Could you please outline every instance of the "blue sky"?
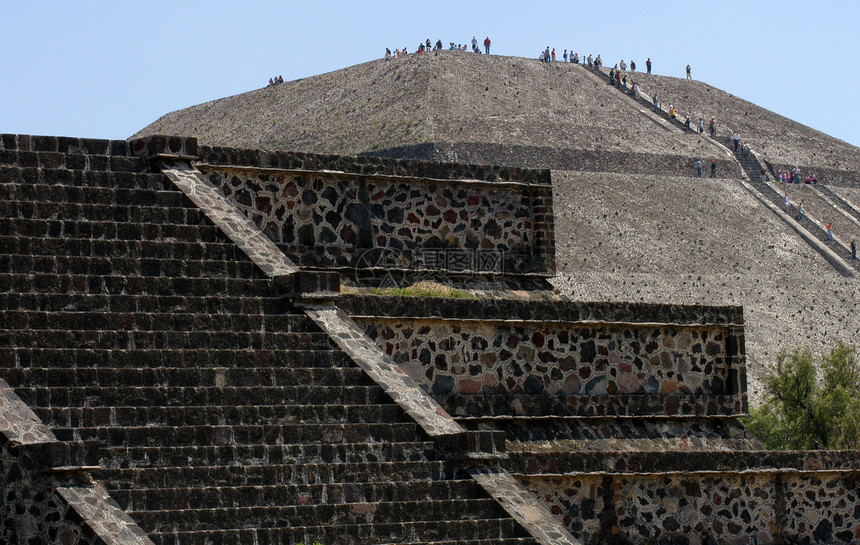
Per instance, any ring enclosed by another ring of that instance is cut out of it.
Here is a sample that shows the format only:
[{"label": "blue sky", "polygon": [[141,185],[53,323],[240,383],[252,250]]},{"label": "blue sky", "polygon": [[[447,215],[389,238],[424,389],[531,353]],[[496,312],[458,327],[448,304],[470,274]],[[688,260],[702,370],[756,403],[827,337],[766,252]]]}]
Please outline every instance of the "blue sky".
[{"label": "blue sky", "polygon": [[456,1],[338,2],[189,1],[76,1],[0,0],[0,98],[0,132],[124,139],[167,112],[260,87],[276,74],[290,81],[379,58],[387,47],[408,47],[411,52],[424,39],[461,42],[490,35],[493,54],[534,57],[546,46],[602,55],[606,63],[634,59],[641,67],[650,56],[656,73],[681,77],[688,62],[695,78],[860,147],[856,129],[860,116],[849,98],[860,90],[857,66],[860,47],[856,26],[860,18],[860,2],[765,1],[571,2]]}]

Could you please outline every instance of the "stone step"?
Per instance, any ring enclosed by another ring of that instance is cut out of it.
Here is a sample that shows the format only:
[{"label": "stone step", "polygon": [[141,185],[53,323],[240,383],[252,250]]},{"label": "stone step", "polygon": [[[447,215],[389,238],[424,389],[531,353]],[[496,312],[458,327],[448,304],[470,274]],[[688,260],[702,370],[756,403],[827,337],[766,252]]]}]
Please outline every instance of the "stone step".
[{"label": "stone step", "polygon": [[112,140],[72,137],[65,137],[19,134],[0,134],[1,149],[13,150],[51,151],[65,153],[94,154],[106,155],[129,156],[131,150],[128,140]]},{"label": "stone step", "polygon": [[[7,293],[0,293],[0,308],[26,310],[55,311],[81,311],[165,313],[170,312],[212,314],[283,314],[291,311],[288,301],[279,297],[210,297],[171,295],[106,295],[47,293]],[[309,325],[311,331],[318,330],[316,325]],[[296,328],[302,324],[296,320]],[[309,324],[313,324],[312,320],[306,319]]]},{"label": "stone step", "polygon": [[[229,239],[214,225],[192,222],[173,223],[163,222],[136,222],[128,220],[107,219],[101,220],[86,220],[42,218],[37,219],[0,217],[0,236],[23,238],[68,238],[136,241],[140,240],[151,241],[214,243],[230,244]],[[171,214],[164,211],[165,216]]]},{"label": "stone step", "polygon": [[94,187],[161,190],[173,191],[177,189],[165,176],[159,173],[133,172],[114,172],[90,170],[76,170],[13,166],[0,164],[0,184],[8,183],[27,184],[60,185],[75,187]]},{"label": "stone step", "polygon": [[183,217],[190,217],[190,223],[204,225],[204,215],[200,210],[186,207],[139,203],[134,201],[128,201],[134,204],[121,204],[89,202],[11,201],[5,201],[0,208],[0,216],[18,221],[29,220],[49,220],[69,222],[108,222],[142,224],[165,224],[178,223],[171,220]]},{"label": "stone step", "polygon": [[98,204],[143,207],[177,207],[196,208],[180,189],[169,190],[158,188],[93,187],[57,184],[7,182],[0,184],[0,210],[12,217],[18,217],[6,211],[27,203],[26,210],[39,209],[39,203],[59,203],[65,205],[76,203],[90,205]]},{"label": "stone step", "polygon": [[[374,545],[379,543],[406,544],[449,542],[475,544],[482,543],[507,543],[511,537],[525,537],[519,525],[511,519],[478,519],[444,522],[410,522],[394,523],[319,525],[311,523],[307,526],[296,526],[289,528],[251,528],[199,531],[159,531],[150,533],[149,537],[158,545],[174,545],[178,543],[185,545],[245,545],[301,543],[310,544],[317,540],[326,545]],[[533,540],[524,540],[523,543],[533,543]],[[522,542],[516,539],[514,543]]]},{"label": "stone step", "polygon": [[32,151],[0,149],[0,164],[25,168],[34,168],[126,172],[144,172],[148,167],[146,159],[142,157],[133,157],[121,155],[98,155],[78,153],[64,153],[53,151]]},{"label": "stone step", "polygon": [[0,292],[31,293],[78,293],[97,294],[195,296],[256,296],[269,297],[275,295],[268,279],[260,278],[249,279],[229,278],[201,278],[153,277],[109,275],[101,276],[92,275],[0,273]]},{"label": "stone step", "polygon": [[389,403],[390,399],[379,386],[334,386],[272,387],[123,387],[83,387],[79,388],[28,386],[15,386],[15,391],[28,405],[48,408],[88,406],[157,406],[180,405],[266,405],[289,404],[295,405],[314,404],[331,404],[360,405],[382,403]]},{"label": "stone step", "polygon": [[63,428],[71,428],[101,426],[144,426],[148,425],[173,426],[232,425],[274,425],[292,423],[348,423],[407,422],[397,404],[349,405],[332,405],[299,405],[218,406],[182,406],[139,407],[133,406],[101,407],[55,407],[51,408],[31,407],[47,426]]},{"label": "stone step", "polygon": [[[174,446],[143,447],[139,446],[102,446],[100,450],[102,467],[106,469],[169,467],[200,467],[212,465],[241,465],[328,464],[399,462],[422,462],[439,461],[435,443],[428,441],[410,441],[406,442],[370,443],[319,443],[268,445]],[[265,481],[244,484],[267,485]],[[164,487],[174,486],[168,483]]]},{"label": "stone step", "polygon": [[354,366],[353,362],[344,353],[333,347],[325,349],[259,350],[206,349],[116,350],[111,349],[0,347],[0,368],[23,368],[49,365],[55,369],[83,366],[123,368],[127,367],[138,368],[185,367],[198,369],[207,368],[253,369],[259,366],[266,367],[274,366],[298,368],[325,368]]},{"label": "stone step", "polygon": [[0,369],[5,380],[11,384],[69,387],[137,387],[146,386],[169,387],[183,387],[189,385],[200,387],[289,387],[316,386],[370,386],[375,384],[359,367],[341,368],[298,368],[264,367],[239,369],[217,368],[164,367],[139,369],[126,367],[121,368],[81,367],[72,368],[34,367],[25,369]]},{"label": "stone step", "polygon": [[16,330],[0,329],[0,346],[37,346],[45,348],[60,348],[65,347],[131,349],[177,349],[203,347],[221,349],[281,349],[329,347],[334,343],[325,333],[253,332],[239,332],[222,330],[204,331],[118,331],[96,330]]},{"label": "stone step", "polygon": [[489,519],[506,519],[507,515],[493,499],[456,499],[447,501],[426,500],[422,501],[375,502],[346,504],[314,504],[279,506],[229,507],[221,508],[191,508],[147,510],[131,510],[130,514],[143,528],[152,528],[157,531],[186,529],[207,530],[238,526],[253,527],[285,528],[310,522],[321,525],[381,524],[405,521],[414,522],[437,522],[446,525],[460,520]]},{"label": "stone step", "polygon": [[[232,242],[181,242],[165,240],[152,241],[142,240],[108,240],[97,238],[76,238],[75,234],[67,231],[58,237],[40,237],[6,236],[0,237],[0,247],[6,253],[34,256],[48,256],[65,257],[70,259],[95,257],[104,258],[131,258],[144,259],[149,258],[191,260],[248,260],[247,255]],[[72,229],[77,229],[88,224],[76,224]]]},{"label": "stone step", "polygon": [[235,260],[188,260],[160,258],[114,257],[87,256],[83,257],[51,256],[37,256],[14,254],[0,254],[0,269],[13,273],[34,274],[112,275],[154,277],[211,278],[264,278],[263,274],[251,260],[244,256]]},{"label": "stone step", "polygon": [[172,467],[148,467],[109,469],[101,469],[93,473],[93,477],[115,489],[134,489],[147,488],[243,486],[350,483],[384,483],[398,480],[421,481],[433,481],[444,480],[450,471],[449,464],[442,461],[384,462],[274,464],[256,465],[245,463],[238,465],[203,465]]},{"label": "stone step", "polygon": [[394,502],[430,500],[443,501],[468,499],[485,495],[472,479],[439,481],[394,481],[379,483],[334,483],[278,486],[274,485],[209,487],[205,488],[117,489],[111,490],[111,497],[119,503],[124,510],[194,509],[203,507],[218,508],[289,505],[332,505],[377,502]]},{"label": "stone step", "polygon": [[54,428],[55,434],[59,437],[83,440],[98,440],[110,445],[146,445],[150,446],[175,445],[273,444],[319,442],[330,443],[383,442],[404,442],[415,440],[417,436],[417,425],[412,422],[395,423],[276,423],[265,425],[213,425],[191,426],[106,426],[83,428]]},{"label": "stone step", "polygon": [[312,329],[313,322],[305,316],[292,314],[212,314],[120,312],[59,311],[19,310],[0,310],[0,322],[4,329],[56,330],[129,330],[152,331],[209,331],[254,332],[324,334],[318,329]]}]

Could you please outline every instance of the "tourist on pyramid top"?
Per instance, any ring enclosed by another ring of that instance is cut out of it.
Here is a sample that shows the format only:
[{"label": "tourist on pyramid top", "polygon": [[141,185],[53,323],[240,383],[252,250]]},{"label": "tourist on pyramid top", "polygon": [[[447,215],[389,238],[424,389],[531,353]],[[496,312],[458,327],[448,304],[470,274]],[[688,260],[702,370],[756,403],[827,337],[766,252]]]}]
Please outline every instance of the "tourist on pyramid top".
[{"label": "tourist on pyramid top", "polygon": [[439,51],[441,51],[443,47],[443,45],[441,41],[441,39],[438,39],[435,45],[434,49],[434,53],[438,56]]},{"label": "tourist on pyramid top", "polygon": [[598,71],[600,69],[602,65],[602,61],[601,56],[602,55],[598,54],[594,62],[595,67]]},{"label": "tourist on pyramid top", "polygon": [[420,54],[424,52],[424,45],[421,43],[419,43],[419,45],[417,49],[417,53]]},{"label": "tourist on pyramid top", "polygon": [[614,66],[611,70],[610,68],[609,77],[609,84],[614,86],[615,84],[615,68]]},{"label": "tourist on pyramid top", "polygon": [[631,72],[635,72],[636,66],[635,61],[631,60],[630,64],[630,68]]},{"label": "tourist on pyramid top", "polygon": [[626,71],[627,67],[627,66],[624,60],[622,58],[619,64],[619,67],[621,71]]},{"label": "tourist on pyramid top", "polygon": [[590,53],[587,58],[587,64],[590,69],[593,65],[592,55]]},{"label": "tourist on pyramid top", "polygon": [[579,62],[579,58],[578,53],[574,53],[572,60],[572,62],[578,64]]},{"label": "tourist on pyramid top", "polygon": [[691,76],[691,68],[689,64],[686,67],[686,79],[692,79]]},{"label": "tourist on pyramid top", "polygon": [[429,38],[427,38],[425,44],[425,51],[429,51],[431,48],[431,42]]},{"label": "tourist on pyramid top", "polygon": [[449,50],[455,50],[456,48],[455,44],[454,42],[450,42],[449,45]]},{"label": "tourist on pyramid top", "polygon": [[386,48],[385,57],[384,55],[385,60],[390,60],[392,55],[392,54],[389,48]]},{"label": "tourist on pyramid top", "polygon": [[555,50],[553,47],[551,54],[551,62],[555,62],[556,60],[556,55]]},{"label": "tourist on pyramid top", "polygon": [[563,56],[563,60],[566,64],[568,61],[568,56],[567,49],[564,49]]},{"label": "tourist on pyramid top", "polygon": [[488,35],[484,40],[485,52],[489,56],[490,52],[491,41]]},{"label": "tourist on pyramid top", "polygon": [[647,73],[650,74],[651,74],[652,64],[650,57],[646,60],[646,65]]},{"label": "tourist on pyramid top", "polygon": [[475,36],[474,35],[471,41],[472,49],[473,51],[477,50],[478,44],[478,43]]}]

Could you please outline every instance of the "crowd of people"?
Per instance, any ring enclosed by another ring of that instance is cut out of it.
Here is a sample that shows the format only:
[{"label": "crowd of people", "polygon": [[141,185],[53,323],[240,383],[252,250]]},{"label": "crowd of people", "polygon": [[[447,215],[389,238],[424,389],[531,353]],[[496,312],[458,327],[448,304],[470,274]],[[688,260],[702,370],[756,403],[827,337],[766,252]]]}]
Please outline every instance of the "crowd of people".
[{"label": "crowd of people", "polygon": [[284,83],[283,77],[279,75],[279,76],[272,78],[269,79],[269,82],[267,87],[272,87],[272,86]]},{"label": "crowd of people", "polygon": [[[429,37],[425,42],[420,42],[414,54],[420,54],[432,52],[436,55],[444,48],[441,39],[438,39],[435,44],[431,44]],[[473,36],[470,42],[463,44],[455,44],[455,42],[449,42],[448,50],[457,51],[469,51],[470,46],[473,53],[481,54],[482,52],[479,46],[476,36]],[[403,49],[395,49],[393,53],[390,48],[386,48],[384,56],[385,60],[397,59],[409,54],[408,50],[405,46]],[[488,35],[483,41],[484,50],[484,54],[490,55],[491,41]]]}]

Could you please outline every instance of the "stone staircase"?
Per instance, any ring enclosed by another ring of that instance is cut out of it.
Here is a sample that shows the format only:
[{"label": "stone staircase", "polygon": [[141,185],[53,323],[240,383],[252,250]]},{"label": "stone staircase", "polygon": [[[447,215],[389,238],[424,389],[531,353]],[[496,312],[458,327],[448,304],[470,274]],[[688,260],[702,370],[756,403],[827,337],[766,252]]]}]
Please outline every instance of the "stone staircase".
[{"label": "stone staircase", "polygon": [[770,183],[760,181],[760,174],[763,166],[752,151],[742,149],[734,150],[732,146],[728,146],[740,163],[750,182],[751,186],[755,188],[761,196],[777,207],[786,211],[793,219],[799,223],[824,246],[828,248],[857,271],[860,271],[860,265],[857,261],[853,261],[850,250],[838,241],[829,239],[826,229],[819,224],[808,219],[809,214],[806,210],[805,219],[801,219],[797,203],[791,202],[786,210],[784,197],[778,193]]},{"label": "stone staircase", "polygon": [[311,543],[317,539],[326,545],[372,543],[524,545],[536,542],[390,399],[308,316],[285,300],[247,257],[160,174],[143,172],[147,164],[129,156],[127,142],[3,136],[0,166],[0,375],[61,440],[98,440],[102,444],[99,470],[93,474],[157,544]]}]

